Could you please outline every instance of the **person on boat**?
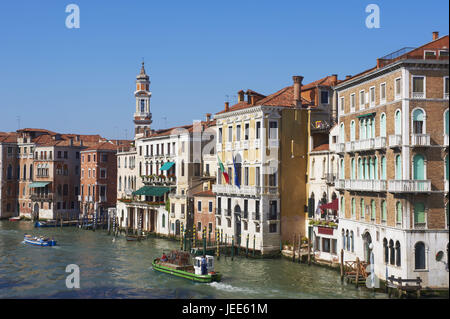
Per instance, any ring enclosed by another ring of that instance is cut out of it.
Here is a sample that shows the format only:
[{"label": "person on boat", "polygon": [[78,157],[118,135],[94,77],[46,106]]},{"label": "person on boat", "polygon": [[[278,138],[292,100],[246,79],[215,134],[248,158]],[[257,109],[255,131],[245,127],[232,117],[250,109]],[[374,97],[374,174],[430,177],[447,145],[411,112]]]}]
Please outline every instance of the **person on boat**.
[{"label": "person on boat", "polygon": [[205,255],[203,255],[201,261],[201,271],[202,275],[207,275],[207,264],[206,260]]},{"label": "person on boat", "polygon": [[161,259],[162,262],[167,262],[168,260],[168,259],[164,252],[163,253]]}]

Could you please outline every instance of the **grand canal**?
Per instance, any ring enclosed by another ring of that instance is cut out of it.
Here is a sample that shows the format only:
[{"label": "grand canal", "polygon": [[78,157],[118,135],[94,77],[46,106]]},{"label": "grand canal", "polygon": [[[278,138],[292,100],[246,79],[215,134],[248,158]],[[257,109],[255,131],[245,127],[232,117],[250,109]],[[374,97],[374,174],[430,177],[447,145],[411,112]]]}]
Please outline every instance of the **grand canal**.
[{"label": "grand canal", "polygon": [[[215,263],[216,271],[223,272],[223,279],[221,283],[203,284],[193,283],[187,280],[156,272],[151,269],[151,261],[165,250],[178,248],[178,242],[163,239],[153,238],[140,242],[127,242],[124,237],[113,238],[104,231],[81,230],[74,227],[38,229],[30,222],[18,222],[0,221],[0,298],[239,298],[387,298],[385,294],[371,292],[365,289],[356,289],[353,285],[341,284],[338,273],[327,268],[294,263],[285,259],[277,259],[255,260],[243,258],[222,258]],[[23,243],[24,233],[53,237],[59,242],[57,247],[35,247]],[[65,271],[67,264],[77,264],[80,269],[80,289],[67,289],[65,282],[68,275]]]}]

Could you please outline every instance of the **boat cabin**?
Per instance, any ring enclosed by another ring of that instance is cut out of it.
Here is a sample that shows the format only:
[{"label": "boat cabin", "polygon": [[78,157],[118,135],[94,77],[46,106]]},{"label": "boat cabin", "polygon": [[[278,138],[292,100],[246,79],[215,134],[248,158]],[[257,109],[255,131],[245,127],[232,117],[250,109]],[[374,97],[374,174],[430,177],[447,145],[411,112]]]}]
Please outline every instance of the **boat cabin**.
[{"label": "boat cabin", "polygon": [[[207,273],[214,272],[214,257],[210,255],[206,255],[205,257],[206,259],[207,269]],[[202,256],[196,256],[194,262],[194,266],[195,274],[197,275],[201,275],[202,273],[201,268],[201,264]]]}]

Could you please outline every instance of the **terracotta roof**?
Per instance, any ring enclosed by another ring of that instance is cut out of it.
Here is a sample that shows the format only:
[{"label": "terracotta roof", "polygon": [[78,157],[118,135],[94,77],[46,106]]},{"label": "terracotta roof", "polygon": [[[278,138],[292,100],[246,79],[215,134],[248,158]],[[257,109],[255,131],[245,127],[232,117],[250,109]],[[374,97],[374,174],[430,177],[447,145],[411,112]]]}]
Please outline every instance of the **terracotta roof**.
[{"label": "terracotta roof", "polygon": [[14,132],[1,132],[0,135],[0,143],[16,143],[17,141],[18,134]]},{"label": "terracotta roof", "polygon": [[83,152],[87,151],[102,150],[112,150],[117,151],[119,147],[120,148],[124,146],[125,145],[116,145],[109,141],[103,141],[105,142],[100,142],[83,150]]},{"label": "terracotta roof", "polygon": [[207,191],[202,191],[195,194],[192,196],[199,197],[214,197],[217,195],[211,190],[205,190]]},{"label": "terracotta roof", "polygon": [[19,132],[40,132],[47,133],[51,135],[57,135],[58,133],[45,129],[33,128],[23,128],[25,129],[20,129],[16,131]]},{"label": "terracotta roof", "polygon": [[311,152],[322,151],[330,150],[329,149],[329,144],[324,144],[320,145],[314,148]]}]

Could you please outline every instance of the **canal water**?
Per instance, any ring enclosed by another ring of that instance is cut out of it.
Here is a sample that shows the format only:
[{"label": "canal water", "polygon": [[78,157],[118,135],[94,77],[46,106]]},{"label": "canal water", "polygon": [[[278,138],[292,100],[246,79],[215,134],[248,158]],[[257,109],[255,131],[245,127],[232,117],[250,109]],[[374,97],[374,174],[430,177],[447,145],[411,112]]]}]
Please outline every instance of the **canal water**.
[{"label": "canal water", "polygon": [[[223,279],[220,283],[202,284],[157,272],[151,269],[151,263],[154,258],[160,256],[163,250],[178,249],[178,242],[157,238],[153,238],[139,242],[127,242],[123,236],[114,238],[103,231],[82,230],[74,227],[54,228],[34,228],[32,222],[18,222],[0,221],[0,298],[187,298],[197,299],[222,298],[387,298],[385,294],[371,292],[363,288],[356,289],[353,285],[341,284],[338,272],[323,267],[294,263],[285,259],[248,259],[240,257],[234,259],[221,257],[215,264],[215,270],[223,273]],[[54,237],[58,244],[54,247],[40,247],[28,245],[23,242],[24,233]],[[80,289],[68,289],[65,284],[68,274],[65,270],[68,264],[77,264],[80,269]]]}]

